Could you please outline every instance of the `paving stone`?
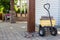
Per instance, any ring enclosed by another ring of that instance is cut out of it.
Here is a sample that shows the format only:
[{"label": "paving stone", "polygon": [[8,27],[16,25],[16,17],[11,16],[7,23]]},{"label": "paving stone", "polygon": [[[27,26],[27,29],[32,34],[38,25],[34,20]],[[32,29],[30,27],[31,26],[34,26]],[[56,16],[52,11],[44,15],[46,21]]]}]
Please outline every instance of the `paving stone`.
[{"label": "paving stone", "polygon": [[[57,36],[53,36],[49,35],[44,37],[36,36],[35,34],[35,37],[27,38],[24,37],[25,33],[27,30],[27,23],[24,23],[20,22],[22,23],[18,22],[14,24],[12,24],[8,22],[1,22],[0,25],[0,40],[60,40],[60,32]],[[59,32],[60,28],[58,28],[59,33],[60,31]]]}]

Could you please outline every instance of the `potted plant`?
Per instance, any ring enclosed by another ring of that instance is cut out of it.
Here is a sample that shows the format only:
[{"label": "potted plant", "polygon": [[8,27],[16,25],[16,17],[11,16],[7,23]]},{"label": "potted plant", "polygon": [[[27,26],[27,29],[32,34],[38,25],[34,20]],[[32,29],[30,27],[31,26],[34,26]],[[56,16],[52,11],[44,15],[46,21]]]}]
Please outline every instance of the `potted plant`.
[{"label": "potted plant", "polygon": [[20,9],[19,9],[15,12],[17,13],[17,17],[20,17]]}]

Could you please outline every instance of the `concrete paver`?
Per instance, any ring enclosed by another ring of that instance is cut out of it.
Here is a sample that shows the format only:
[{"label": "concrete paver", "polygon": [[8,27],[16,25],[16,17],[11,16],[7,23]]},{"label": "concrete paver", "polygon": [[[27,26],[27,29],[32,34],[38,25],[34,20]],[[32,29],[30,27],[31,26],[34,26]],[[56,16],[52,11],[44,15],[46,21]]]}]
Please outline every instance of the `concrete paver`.
[{"label": "concrete paver", "polygon": [[49,35],[44,37],[39,37],[41,36],[36,37],[26,38],[23,36],[25,35],[24,32],[27,31],[27,23],[26,22],[22,23],[24,22],[19,22],[12,24],[8,22],[1,22],[0,25],[0,40],[60,40],[60,30],[59,32],[60,28],[58,28],[59,34],[57,36],[53,36]]}]

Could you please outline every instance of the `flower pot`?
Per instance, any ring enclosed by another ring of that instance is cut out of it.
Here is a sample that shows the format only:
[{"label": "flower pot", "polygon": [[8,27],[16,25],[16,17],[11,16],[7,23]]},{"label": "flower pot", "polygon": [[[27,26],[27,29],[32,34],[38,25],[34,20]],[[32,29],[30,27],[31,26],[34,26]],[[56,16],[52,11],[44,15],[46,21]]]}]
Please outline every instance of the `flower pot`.
[{"label": "flower pot", "polygon": [[17,13],[17,17],[21,17],[20,13]]}]

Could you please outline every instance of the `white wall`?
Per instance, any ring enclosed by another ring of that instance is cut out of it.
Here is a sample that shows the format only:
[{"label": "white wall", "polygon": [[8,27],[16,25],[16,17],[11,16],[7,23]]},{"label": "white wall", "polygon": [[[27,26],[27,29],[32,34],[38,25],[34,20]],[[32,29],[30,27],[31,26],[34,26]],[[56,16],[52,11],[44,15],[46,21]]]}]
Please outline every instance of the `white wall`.
[{"label": "white wall", "polygon": [[57,13],[59,13],[58,18],[58,25],[60,25],[60,0],[59,2],[59,10],[58,8],[59,12]]},{"label": "white wall", "polygon": [[[46,16],[44,15],[48,16],[48,15],[47,11],[43,8],[43,5],[47,3],[50,3],[51,6],[50,9],[51,16],[55,17],[53,18],[56,19],[56,24],[57,26],[59,22],[60,24],[60,19],[58,21],[58,16],[59,12],[58,13],[59,5],[59,0],[37,0],[35,1],[36,3],[36,15],[35,13],[36,17],[36,24],[39,25],[40,21],[39,21],[41,17],[42,16]],[[60,14],[59,16],[60,18]]]}]

